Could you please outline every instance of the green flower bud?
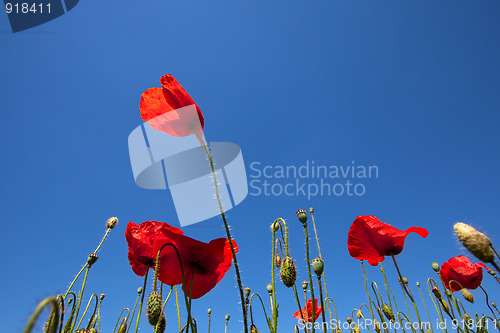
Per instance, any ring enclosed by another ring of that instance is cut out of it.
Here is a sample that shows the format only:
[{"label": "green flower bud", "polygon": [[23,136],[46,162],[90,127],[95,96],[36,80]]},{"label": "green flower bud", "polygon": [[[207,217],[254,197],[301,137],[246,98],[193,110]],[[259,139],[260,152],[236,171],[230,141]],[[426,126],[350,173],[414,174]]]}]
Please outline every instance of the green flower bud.
[{"label": "green flower bud", "polygon": [[283,261],[282,260],[282,265],[280,270],[280,274],[282,282],[283,282],[286,287],[291,287],[295,284],[296,278],[296,269],[292,258],[290,257],[285,257]]},{"label": "green flower bud", "polygon": [[117,333],[126,333],[127,329],[127,318],[123,318],[121,323],[117,331]]},{"label": "green flower bud", "polygon": [[273,290],[273,287],[271,283],[268,283],[266,286],[266,288],[269,294],[271,294]]},{"label": "green flower bud", "polygon": [[449,313],[450,309],[448,303],[447,304],[446,300],[442,299],[441,301],[443,308],[446,313]]},{"label": "green flower bud", "polygon": [[403,282],[404,284],[408,284],[408,279],[405,277],[403,277]]},{"label": "green flower bud", "polygon": [[101,293],[99,297],[100,301],[102,302],[105,297],[105,294],[103,293]]},{"label": "green flower bud", "polygon": [[451,291],[447,289],[447,290],[444,291],[445,295],[448,295],[446,296],[450,297],[452,296],[452,292]]},{"label": "green flower bud", "polygon": [[356,315],[358,319],[361,319],[363,315],[362,316],[362,311],[360,310],[358,310]]},{"label": "green flower bud", "polygon": [[164,333],[166,328],[166,318],[164,314],[165,313],[161,313],[160,317],[156,325],[155,324],[155,329],[154,333]]},{"label": "green flower bud", "polygon": [[277,222],[273,222],[273,224],[271,226],[271,230],[275,232],[277,232],[278,231],[280,227],[280,223],[276,221]]},{"label": "green flower bud", "polygon": [[432,269],[436,272],[439,272],[440,271],[440,267],[439,263],[435,262],[434,261],[431,265]]},{"label": "green flower bud", "polygon": [[434,287],[432,290],[433,293],[438,300],[441,300],[442,299],[442,295],[438,287]]},{"label": "green flower bud", "polygon": [[461,291],[464,298],[466,300],[471,303],[474,303],[474,298],[471,292],[466,289],[467,288],[462,288],[462,290]]},{"label": "green flower bud", "polygon": [[157,323],[160,318],[162,305],[162,301],[160,296],[158,292],[154,291],[150,295],[148,299],[147,310],[147,317],[149,322],[152,326],[156,326]]},{"label": "green flower bud", "polygon": [[275,264],[278,269],[281,268],[282,259],[281,258],[279,254],[276,254],[275,257]]},{"label": "green flower bud", "polygon": [[307,221],[307,212],[305,210],[301,209],[299,209],[296,213],[297,216],[300,222],[305,226]]},{"label": "green flower bud", "polygon": [[383,303],[382,306],[382,310],[387,319],[393,323],[395,322],[395,318],[392,310],[387,304]]},{"label": "green flower bud", "polygon": [[464,315],[464,320],[466,324],[467,325],[471,320],[472,322],[472,319],[466,312]]},{"label": "green flower bud", "polygon": [[140,287],[137,289],[137,293],[140,294],[142,293],[143,289],[144,288]]},{"label": "green flower bud", "polygon": [[96,254],[92,253],[93,254],[89,254],[87,259],[87,263],[89,267],[91,266],[97,261],[98,257]]},{"label": "green flower bud", "polygon": [[226,322],[229,321],[230,317],[230,315],[228,314],[226,314],[225,317]]},{"label": "green flower bud", "polygon": [[106,224],[107,228],[109,229],[113,229],[116,225],[118,221],[117,217],[112,217],[110,218],[109,218]]},{"label": "green flower bud", "polygon": [[492,269],[488,269],[488,273],[491,275],[496,278],[497,277],[496,272]]},{"label": "green flower bud", "polygon": [[210,315],[212,311],[210,307],[207,311],[208,313],[208,315]]},{"label": "green flower bud", "polygon": [[346,320],[350,325],[352,321],[352,318],[351,317],[347,317]]},{"label": "green flower bud", "polygon": [[312,207],[310,207],[309,210],[312,215],[314,212],[314,208]]},{"label": "green flower bud", "polygon": [[245,287],[247,288],[244,288],[244,293],[245,297],[249,297],[251,292],[251,289],[249,287]]},{"label": "green flower bud", "polygon": [[491,246],[492,242],[486,235],[480,232],[471,226],[464,223],[459,222],[454,225],[454,229],[457,236],[461,243],[475,256],[480,260],[489,263],[494,261],[494,255]]},{"label": "green flower bud", "polygon": [[321,276],[324,270],[324,262],[323,260],[319,258],[316,258],[312,260],[312,264],[313,270],[319,278]]},{"label": "green flower bud", "polygon": [[259,331],[255,325],[251,325],[251,328],[250,333],[259,333]]}]

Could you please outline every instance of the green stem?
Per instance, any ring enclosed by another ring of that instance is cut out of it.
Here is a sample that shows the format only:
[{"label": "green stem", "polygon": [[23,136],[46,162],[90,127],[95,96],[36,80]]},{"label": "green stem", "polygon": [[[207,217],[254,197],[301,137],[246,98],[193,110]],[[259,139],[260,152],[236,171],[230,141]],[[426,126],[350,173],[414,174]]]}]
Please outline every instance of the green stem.
[{"label": "green stem", "polygon": [[132,314],[129,325],[128,324],[127,333],[130,329],[131,328],[133,319],[135,315],[135,311],[140,297],[141,295],[144,291],[143,289],[141,292],[142,293],[138,293]]},{"label": "green stem", "polygon": [[[314,327],[316,308],[314,300],[315,299],[314,294],[314,287],[312,277],[311,268],[311,264],[309,250],[309,240],[307,228],[307,224],[303,223],[304,230],[305,234],[306,246],[306,252],[307,264],[309,279],[310,287],[312,302],[312,333],[316,332],[315,331],[315,327]],[[306,304],[306,314],[307,312],[307,302]]]},{"label": "green stem", "polygon": [[176,299],[176,303],[177,313],[178,323],[179,333],[181,332],[181,325],[180,310],[179,306],[178,295],[177,286],[174,286]]},{"label": "green stem", "polygon": [[52,305],[52,311],[54,311],[54,318],[58,318],[52,323],[51,327],[49,327],[48,332],[54,333],[57,329],[58,323],[57,323],[59,316],[59,307],[57,303],[57,299],[54,297],[49,297],[39,303],[35,311],[30,318],[28,322],[28,324],[23,333],[27,333],[31,332],[32,328],[33,328],[36,321],[36,320],[43,309],[45,307],[48,305]]},{"label": "green stem", "polygon": [[214,178],[215,193],[223,221],[227,236],[230,246],[233,258],[240,295],[244,324],[244,329],[245,333],[248,333],[247,315],[246,311],[244,295],[236,254],[231,235],[230,231],[220,197],[214,164],[212,157],[207,145],[198,133],[194,129],[194,133],[202,144],[205,150],[210,163],[213,178]]},{"label": "green stem", "polygon": [[[298,305],[299,313],[301,317],[301,318],[305,323],[304,317],[302,313],[302,309],[301,307],[299,298],[297,290],[296,285],[294,285],[293,288],[294,293],[297,305]],[[307,333],[308,331],[307,326],[305,326],[304,329]],[[307,311],[307,308],[306,309]]]},{"label": "green stem", "polygon": [[139,323],[142,311],[145,293],[146,293],[146,286],[147,278],[149,270],[149,267],[148,267],[145,274],[144,278],[144,282],[143,287],[141,299],[139,307],[138,315],[137,317],[135,333],[137,333],[139,327]]},{"label": "green stem", "polygon": [[322,288],[321,279],[321,275],[318,275],[317,277],[318,279],[318,283],[319,287],[321,304],[322,312],[322,318],[323,322],[322,324],[323,330],[325,333],[327,329],[326,324],[326,320],[324,304]]}]

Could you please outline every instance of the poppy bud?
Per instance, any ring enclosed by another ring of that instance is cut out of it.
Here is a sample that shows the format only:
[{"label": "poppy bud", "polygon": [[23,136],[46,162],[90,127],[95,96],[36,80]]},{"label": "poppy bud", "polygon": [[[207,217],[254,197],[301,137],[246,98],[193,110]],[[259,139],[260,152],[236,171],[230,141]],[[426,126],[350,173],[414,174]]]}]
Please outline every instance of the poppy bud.
[{"label": "poppy bud", "polygon": [[105,294],[103,293],[101,293],[99,298],[101,302],[102,300],[103,302],[104,297],[105,299]]},{"label": "poppy bud", "polygon": [[448,303],[447,304],[446,300],[442,299],[441,301],[443,308],[446,313],[449,313],[450,309]]},{"label": "poppy bud", "polygon": [[88,333],[97,333],[97,330],[96,329],[92,327],[93,328],[88,329]]},{"label": "poppy bud", "polygon": [[251,293],[251,289],[249,287],[245,287],[247,288],[244,288],[244,293],[245,297],[249,297],[250,293]]},{"label": "poppy bud", "polygon": [[122,322],[119,327],[117,331],[117,333],[126,333],[127,329],[127,318],[123,318]]},{"label": "poppy bud", "polygon": [[374,320],[374,326],[375,330],[377,333],[381,333],[380,325],[378,321],[375,318]]},{"label": "poppy bud", "polygon": [[346,320],[350,325],[352,321],[352,318],[351,317],[347,317]]},{"label": "poppy bud", "polygon": [[480,260],[488,263],[494,261],[494,255],[491,246],[492,242],[486,235],[480,232],[471,226],[464,223],[459,222],[454,225],[454,229],[457,236],[461,243],[475,256]]},{"label": "poppy bud", "polygon": [[304,291],[307,291],[308,286],[308,282],[307,281],[303,281],[302,283],[302,287]]},{"label": "poppy bud", "polygon": [[467,325],[472,319],[466,312],[464,315],[464,320]]},{"label": "poppy bud", "polygon": [[226,314],[225,317],[226,322],[229,321],[230,317],[230,315],[228,314]]},{"label": "poppy bud", "polygon": [[385,315],[389,321],[390,321],[394,323],[395,322],[395,318],[392,310],[387,304],[383,303],[382,306],[382,310]]},{"label": "poppy bud", "polygon": [[497,306],[495,302],[492,302],[491,304],[495,309]]},{"label": "poppy bud", "polygon": [[405,277],[403,277],[403,282],[404,284],[408,284],[408,279]]},{"label": "poppy bud", "polygon": [[335,331],[335,333],[342,333],[341,329],[339,328],[338,327]]},{"label": "poppy bud", "polygon": [[420,282],[418,280],[416,283],[417,287],[420,287]]},{"label": "poppy bud", "polygon": [[358,319],[361,319],[363,315],[362,316],[362,311],[360,310],[358,310],[356,315]]},{"label": "poppy bud", "polygon": [[301,209],[299,209],[296,213],[297,216],[300,222],[305,226],[307,221],[307,212],[305,210]]},{"label": "poppy bud", "polygon": [[165,313],[161,313],[161,315],[155,327],[154,333],[164,333],[166,328],[166,318],[164,314]]},{"label": "poppy bud", "polygon": [[310,207],[309,210],[312,215],[314,212],[314,208],[312,207]]},{"label": "poppy bud", "polygon": [[466,289],[467,288],[462,288],[462,290],[461,291],[464,298],[466,300],[471,303],[474,303],[474,298],[471,292]]},{"label": "poppy bud", "polygon": [[89,267],[91,266],[97,261],[98,257],[96,254],[93,253],[88,255],[87,263]]},{"label": "poppy bud", "polygon": [[210,315],[212,311],[210,307],[207,311],[208,313],[208,315]]},{"label": "poppy bud", "polygon": [[497,276],[496,277],[496,272],[492,269],[488,269],[488,273],[494,277],[496,278]]},{"label": "poppy bud", "polygon": [[160,318],[162,304],[160,296],[158,292],[154,291],[150,295],[148,299],[147,312],[147,316],[149,323],[153,326],[155,326]]},{"label": "poppy bud", "polygon": [[438,287],[434,287],[432,290],[433,293],[438,300],[441,300],[442,299],[442,295]]},{"label": "poppy bud", "polygon": [[109,218],[106,224],[107,228],[109,229],[113,229],[116,225],[118,221],[117,217],[112,217],[110,218]]},{"label": "poppy bud", "polygon": [[361,332],[358,326],[356,326],[353,330],[354,333],[361,333]]},{"label": "poppy bud", "polygon": [[313,270],[317,275],[319,277],[321,276],[324,270],[324,262],[323,260],[319,258],[316,258],[312,260],[312,264]]},{"label": "poppy bud", "polygon": [[256,327],[255,325],[251,325],[251,328],[250,333],[259,333],[259,331]]},{"label": "poppy bud", "polygon": [[268,283],[266,286],[266,288],[269,294],[271,294],[273,290],[273,287],[271,283]]},{"label": "poppy bud", "polygon": [[440,271],[440,267],[439,263],[435,262],[434,261],[431,265],[432,269],[436,272],[439,272]]},{"label": "poppy bud", "polygon": [[445,289],[445,293],[444,291],[445,295],[447,295],[449,297],[453,296],[452,295],[452,292],[451,291],[447,289],[446,291]]},{"label": "poppy bud", "polygon": [[296,269],[292,258],[290,257],[285,257],[283,261],[282,260],[282,265],[280,271],[280,273],[282,281],[286,287],[291,287],[295,284],[296,278]]},{"label": "poppy bud", "polygon": [[275,264],[277,268],[280,268],[281,266],[282,261],[280,256],[281,255],[277,254],[275,256]]},{"label": "poppy bud", "polygon": [[271,226],[271,230],[275,232],[277,232],[279,230],[280,226],[279,222],[274,222]]},{"label": "poppy bud", "polygon": [[144,288],[140,287],[137,289],[137,293],[140,294],[142,293],[143,289]]}]

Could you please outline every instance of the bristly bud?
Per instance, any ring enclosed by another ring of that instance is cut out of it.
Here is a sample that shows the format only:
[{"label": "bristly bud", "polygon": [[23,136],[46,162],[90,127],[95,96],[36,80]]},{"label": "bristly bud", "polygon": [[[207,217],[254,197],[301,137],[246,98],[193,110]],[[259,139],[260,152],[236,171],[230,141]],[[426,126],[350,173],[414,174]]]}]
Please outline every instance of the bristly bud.
[{"label": "bristly bud", "polygon": [[118,222],[118,218],[116,217],[112,217],[108,219],[106,225],[108,229],[112,229],[116,226]]},{"label": "bristly bud", "polygon": [[210,315],[211,315],[212,310],[211,309],[210,307],[207,311],[209,316]]},{"label": "bristly bud", "polygon": [[225,320],[228,321],[229,321],[230,317],[230,315],[228,314],[225,315]]},{"label": "bristly bud", "polygon": [[433,293],[438,300],[441,300],[442,299],[442,295],[438,287],[434,287],[432,290]]},{"label": "bristly bud", "polygon": [[440,267],[439,263],[435,262],[434,261],[431,265],[432,269],[436,272],[438,273],[440,271]]},{"label": "bristly bud", "polygon": [[307,222],[307,212],[304,210],[303,209],[299,209],[296,213],[297,216],[300,222],[305,226]]},{"label": "bristly bud", "polygon": [[103,293],[101,293],[99,297],[100,301],[102,302],[105,297],[105,294]]},{"label": "bristly bud", "polygon": [[312,215],[314,213],[314,209],[315,208],[311,207],[310,206],[309,211]]},{"label": "bristly bud", "polygon": [[319,278],[321,276],[324,270],[324,262],[323,260],[319,258],[316,258],[312,260],[312,266],[313,270]]},{"label": "bristly bud", "polygon": [[454,229],[456,234],[458,238],[464,246],[466,248],[475,256],[480,260],[489,263],[494,261],[494,255],[491,246],[492,242],[486,235],[480,232],[471,226],[464,223],[459,222],[454,225]]},{"label": "bristly bud", "polygon": [[407,277],[403,277],[403,282],[404,284],[408,284],[408,280]]},{"label": "bristly bud", "polygon": [[302,287],[305,293],[306,290],[307,291],[308,286],[308,282],[307,281],[303,281],[302,283]]},{"label": "bristly bud", "polygon": [[245,297],[249,298],[248,297],[250,296],[251,290],[249,287],[245,287],[247,288],[244,288],[244,293]]},{"label": "bristly bud", "polygon": [[88,328],[88,333],[97,333],[97,330],[93,327],[89,329]]},{"label": "bristly bud", "polygon": [[283,261],[282,260],[282,265],[280,270],[280,274],[282,282],[283,282],[286,287],[291,287],[295,284],[296,278],[296,269],[292,258],[290,257],[285,257]]},{"label": "bristly bud", "polygon": [[355,328],[354,326],[353,333],[361,333],[361,331],[359,327],[357,325]]},{"label": "bristly bud", "polygon": [[464,315],[464,320],[466,324],[466,325],[472,321],[472,319],[466,312]]},{"label": "bristly bud", "polygon": [[471,303],[474,303],[474,298],[471,292],[466,289],[467,288],[462,288],[462,290],[461,291],[464,298],[466,300]]},{"label": "bristly bud", "polygon": [[271,226],[271,230],[275,232],[277,232],[278,231],[280,227],[280,223],[276,221],[277,222],[273,222],[273,224]]},{"label": "bristly bud", "polygon": [[374,326],[375,330],[377,333],[381,333],[380,324],[375,318],[374,321]]},{"label": "bristly bud", "polygon": [[154,291],[150,295],[148,299],[147,310],[147,317],[149,322],[152,326],[156,326],[160,317],[162,311],[161,310],[162,304],[161,298],[158,292]]},{"label": "bristly bud", "polygon": [[442,305],[445,312],[448,313],[449,313],[450,309],[448,303],[447,304],[446,300],[442,299],[440,301]]},{"label": "bristly bud", "polygon": [[491,305],[495,308],[497,308],[497,306],[495,302],[492,302]]},{"label": "bristly bud", "polygon": [[89,254],[87,259],[87,263],[90,268],[96,261],[97,261],[98,257],[96,254],[92,253],[93,254]]},{"label": "bristly bud", "polygon": [[137,289],[137,293],[140,294],[142,293],[143,289],[144,288],[140,287]]},{"label": "bristly bud", "polygon": [[420,287],[420,282],[418,280],[416,283],[417,287]]},{"label": "bristly bud", "polygon": [[361,319],[363,315],[362,316],[362,311],[360,310],[358,310],[356,315],[358,319]]},{"label": "bristly bud", "polygon": [[444,292],[446,296],[451,297],[452,296],[452,292],[450,290],[446,289]]},{"label": "bristly bud", "polygon": [[127,318],[125,318],[127,317],[123,318],[121,323],[117,331],[117,333],[126,333],[127,329]]},{"label": "bristly bud", "polygon": [[384,314],[387,318],[387,319],[393,323],[395,322],[395,318],[392,310],[387,304],[383,303],[382,306],[382,310]]},{"label": "bristly bud", "polygon": [[269,294],[271,294],[273,290],[273,287],[271,283],[268,283],[266,286],[266,288]]},{"label": "bristly bud", "polygon": [[155,326],[155,328],[154,333],[164,333],[166,328],[166,318],[164,314],[165,313],[161,313],[160,318],[159,318],[157,323]]},{"label": "bristly bud", "polygon": [[347,317],[346,320],[350,325],[352,321],[352,318],[351,317]]},{"label": "bristly bud", "polygon": [[488,269],[488,273],[491,275],[496,278],[497,277],[496,272],[492,269]]},{"label": "bristly bud", "polygon": [[282,259],[281,258],[279,254],[276,254],[275,257],[275,264],[278,269],[281,268]]},{"label": "bristly bud", "polygon": [[252,324],[250,329],[250,333],[259,333],[259,331],[256,326]]}]

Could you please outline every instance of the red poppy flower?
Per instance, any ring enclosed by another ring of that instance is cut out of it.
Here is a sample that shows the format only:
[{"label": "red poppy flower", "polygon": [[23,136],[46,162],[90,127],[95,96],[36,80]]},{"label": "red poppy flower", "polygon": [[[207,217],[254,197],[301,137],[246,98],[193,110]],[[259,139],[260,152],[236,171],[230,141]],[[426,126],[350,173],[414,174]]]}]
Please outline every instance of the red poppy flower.
[{"label": "red poppy flower", "polygon": [[204,118],[200,109],[184,89],[172,75],[168,74],[163,76],[160,81],[163,88],[151,88],[146,90],[141,97],[140,106],[141,116],[143,120],[148,122],[154,129],[179,137],[187,136],[196,132],[201,135],[204,124]]},{"label": "red poppy flower", "polygon": [[[169,241],[175,245],[179,252],[183,268],[185,285],[184,292],[189,295],[194,299],[200,298],[214,288],[218,282],[222,279],[231,266],[232,262],[232,255],[229,240],[225,238],[221,238],[215,239],[207,243],[202,242],[180,234],[172,234]],[[182,283],[182,276],[177,256],[173,247],[165,247],[160,256],[159,280],[168,285],[176,285]],[[235,241],[232,240],[236,254],[238,249]],[[192,284],[192,292],[189,290]]]},{"label": "red poppy flower", "polygon": [[[302,317],[304,318],[304,321],[311,322],[313,322],[313,312],[312,300],[308,300],[306,304],[306,308],[301,309],[300,313],[299,310],[292,315],[298,320],[302,320]],[[322,311],[322,310],[321,306],[318,306],[318,300],[314,298],[315,306],[315,313],[314,320],[318,319]],[[301,315],[302,312],[302,316]]]},{"label": "red poppy flower", "polygon": [[463,288],[472,289],[478,288],[481,283],[483,276],[482,268],[488,269],[484,264],[480,263],[472,264],[468,257],[463,256],[459,256],[450,259],[441,266],[440,274],[447,288],[450,288],[450,280],[452,291],[459,291]]},{"label": "red poppy flower", "polygon": [[428,236],[428,231],[424,228],[412,227],[404,231],[400,230],[380,221],[374,216],[358,216],[351,226],[348,235],[348,246],[349,254],[356,259],[364,260],[368,260],[370,265],[375,266],[384,260],[384,256],[397,255],[403,250],[405,239],[408,234],[413,232],[416,233],[424,238]]},{"label": "red poppy flower", "polygon": [[177,234],[182,235],[183,231],[164,223],[152,221],[147,221],[142,223],[138,227],[134,222],[129,222],[125,234],[129,249],[128,256],[129,261],[134,273],[140,276],[144,276],[148,268],[154,268],[157,254],[162,244],[166,243],[170,239],[172,234]]}]

